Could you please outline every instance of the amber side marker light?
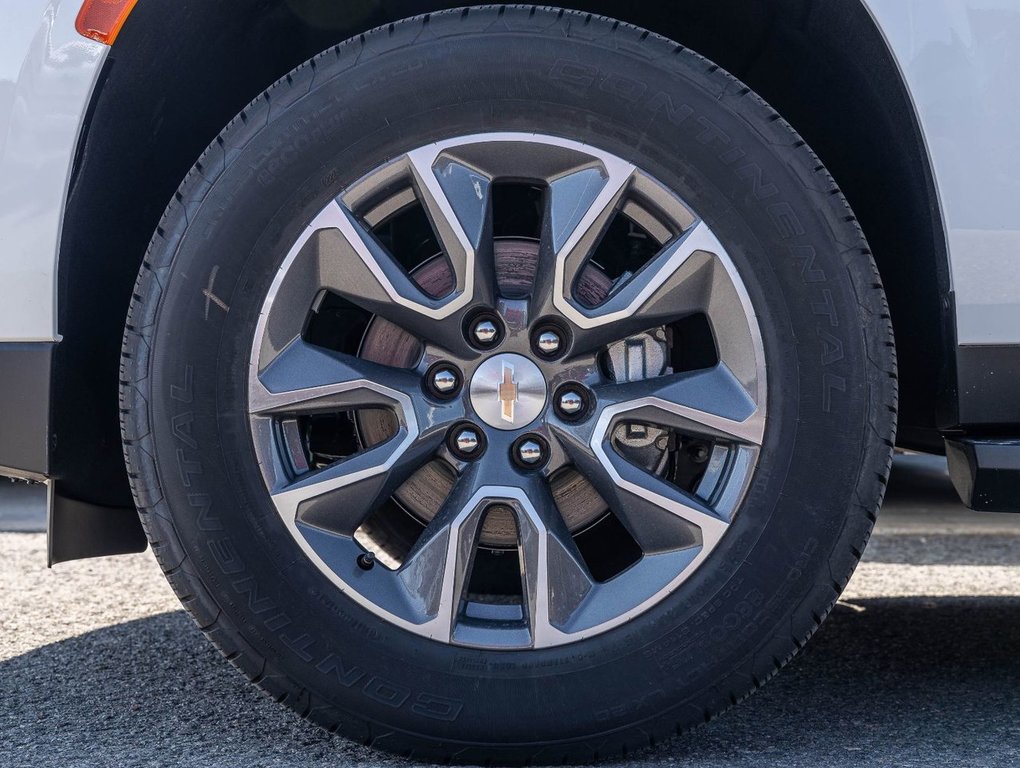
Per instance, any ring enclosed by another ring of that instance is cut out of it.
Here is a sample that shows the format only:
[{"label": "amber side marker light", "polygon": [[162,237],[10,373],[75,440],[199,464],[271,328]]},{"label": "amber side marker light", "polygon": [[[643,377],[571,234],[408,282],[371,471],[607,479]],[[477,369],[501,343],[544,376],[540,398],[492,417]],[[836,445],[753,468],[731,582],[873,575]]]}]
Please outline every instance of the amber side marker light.
[{"label": "amber side marker light", "polygon": [[75,26],[78,33],[88,38],[107,45],[112,45],[130,13],[136,4],[138,0],[85,0],[77,16]]}]

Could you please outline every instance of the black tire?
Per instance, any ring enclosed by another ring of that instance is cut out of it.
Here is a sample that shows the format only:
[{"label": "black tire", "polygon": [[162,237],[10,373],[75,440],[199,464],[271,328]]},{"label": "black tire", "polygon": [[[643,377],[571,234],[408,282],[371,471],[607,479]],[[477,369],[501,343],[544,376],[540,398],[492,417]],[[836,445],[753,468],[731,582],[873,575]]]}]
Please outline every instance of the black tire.
[{"label": "black tire", "polygon": [[[438,760],[550,763],[619,756],[706,721],[763,684],[806,643],[844,588],[869,537],[889,471],[896,410],[895,354],[884,294],[863,234],[832,179],[795,131],[747,87],[702,57],[656,35],[604,18],[539,8],[493,7],[433,14],[392,25],[336,46],[294,70],[251,103],[206,150],[171,201],[143,260],[124,336],[121,398],[125,452],[139,514],[159,563],[186,608],[227,659],[273,697],[326,728],[386,750]],[[600,146],[647,169],[691,201],[729,249],[759,317],[768,361],[769,422],[761,463],[735,524],[704,567],[656,607],[613,630],[569,645],[527,652],[493,652],[434,643],[391,626],[345,597],[304,559],[271,505],[255,463],[243,400],[254,320],[288,241],[332,195],[388,156],[442,137],[496,130],[545,131]]]}]

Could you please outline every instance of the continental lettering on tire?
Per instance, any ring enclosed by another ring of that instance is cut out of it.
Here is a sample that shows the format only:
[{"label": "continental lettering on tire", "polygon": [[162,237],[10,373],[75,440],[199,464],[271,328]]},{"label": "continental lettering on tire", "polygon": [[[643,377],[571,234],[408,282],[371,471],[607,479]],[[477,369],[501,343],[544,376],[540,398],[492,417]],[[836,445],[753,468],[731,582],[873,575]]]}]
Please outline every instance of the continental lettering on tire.
[{"label": "continental lettering on tire", "polygon": [[170,396],[172,400],[182,403],[189,404],[193,401],[193,366],[189,364],[184,367],[182,378],[183,385],[170,384]]},{"label": "continental lettering on tire", "polygon": [[817,253],[814,247],[809,245],[803,246],[794,246],[789,250],[794,261],[801,264],[801,279],[804,284],[808,284],[820,282],[825,282],[827,278],[823,269],[815,266],[815,262],[817,258]]},{"label": "continental lettering on tire", "polygon": [[[631,103],[639,102],[648,90],[647,84],[613,73],[603,76],[596,67],[565,59],[558,59],[552,66],[549,73],[550,79],[585,88],[598,84],[599,89]],[[685,103],[676,104],[670,95],[663,91],[657,91],[643,101],[645,110],[651,113],[653,117],[661,113],[675,126],[683,125],[694,113],[694,109]]]},{"label": "continental lettering on tire", "polygon": [[191,434],[191,428],[194,421],[193,411],[187,411],[176,415],[171,418],[171,429],[175,437],[191,449],[197,449],[197,444]]},{"label": "continental lettering on tire", "polygon": [[[346,688],[358,688],[369,697],[385,705],[396,707],[404,705],[413,694],[410,690],[376,675],[371,675],[359,666],[347,666],[342,657],[334,653],[328,653],[315,667],[320,673],[332,676],[338,684]],[[455,699],[422,692],[415,695],[410,709],[416,714],[431,719],[452,722],[458,717],[463,708],[463,703]]]},{"label": "continental lettering on tire", "polygon": [[223,529],[222,524],[218,517],[211,513],[212,502],[208,494],[200,493],[188,494],[188,504],[195,512],[197,521],[196,525],[199,531],[210,532],[219,531]]},{"label": "continental lettering on tire", "polygon": [[177,464],[182,485],[187,488],[192,488],[192,478],[203,474],[203,469],[201,463],[195,460],[188,459],[184,449],[178,448],[176,451]]}]

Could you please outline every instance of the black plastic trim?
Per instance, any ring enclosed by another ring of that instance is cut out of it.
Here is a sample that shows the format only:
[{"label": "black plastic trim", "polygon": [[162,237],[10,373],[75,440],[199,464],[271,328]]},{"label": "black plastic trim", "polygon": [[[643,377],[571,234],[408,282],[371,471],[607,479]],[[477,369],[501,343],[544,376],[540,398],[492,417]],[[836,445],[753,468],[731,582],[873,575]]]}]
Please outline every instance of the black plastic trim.
[{"label": "black plastic trim", "polygon": [[1016,427],[1020,424],[1020,345],[958,346],[956,354],[957,406],[957,424],[966,431],[1004,428],[1004,433],[1020,433]]},{"label": "black plastic trim", "polygon": [[50,388],[54,342],[0,342],[0,473],[34,479],[43,479],[49,472]]},{"label": "black plastic trim", "polygon": [[105,507],[74,500],[61,495],[58,482],[50,489],[51,495],[48,531],[48,565],[85,558],[143,552],[148,545],[136,509],[124,507]]},{"label": "black plastic trim", "polygon": [[946,448],[950,477],[963,502],[971,509],[982,511],[1007,512],[1020,512],[1020,438],[1001,438],[981,439],[969,437],[946,439]]}]

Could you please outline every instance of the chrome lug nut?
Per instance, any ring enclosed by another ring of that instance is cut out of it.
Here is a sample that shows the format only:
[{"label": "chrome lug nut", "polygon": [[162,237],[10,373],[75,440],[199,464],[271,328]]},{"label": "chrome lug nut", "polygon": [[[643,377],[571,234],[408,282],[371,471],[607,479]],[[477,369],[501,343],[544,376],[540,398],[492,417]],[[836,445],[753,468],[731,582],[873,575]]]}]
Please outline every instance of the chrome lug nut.
[{"label": "chrome lug nut", "polygon": [[433,373],[432,380],[432,387],[436,393],[447,395],[455,391],[459,383],[459,378],[456,372],[449,368],[440,368]]},{"label": "chrome lug nut", "polygon": [[580,421],[590,416],[592,411],[592,395],[583,387],[576,384],[565,384],[557,390],[553,400],[556,413],[561,419],[570,422]]},{"label": "chrome lug nut", "polygon": [[525,439],[518,444],[517,449],[518,458],[523,464],[531,466],[539,464],[544,458],[543,446],[537,440],[531,439]]},{"label": "chrome lug nut", "polygon": [[469,422],[463,422],[453,426],[447,436],[447,445],[451,453],[457,458],[464,461],[472,461],[480,458],[486,450],[487,442],[484,434],[473,424]]},{"label": "chrome lug nut", "polygon": [[576,416],[581,413],[585,406],[585,400],[581,394],[575,390],[566,390],[560,394],[557,404],[560,411],[567,416]]},{"label": "chrome lug nut", "polygon": [[555,355],[559,350],[562,342],[559,334],[551,330],[547,330],[540,333],[536,340],[536,345],[541,353],[548,355]]},{"label": "chrome lug nut", "polygon": [[482,345],[490,345],[495,341],[498,335],[498,329],[496,325],[492,320],[484,319],[477,322],[474,326],[472,332],[476,342]]},{"label": "chrome lug nut", "polygon": [[433,364],[426,372],[423,381],[423,388],[434,397],[441,400],[447,400],[456,396],[462,385],[462,378],[458,369],[449,362],[441,361]]},{"label": "chrome lug nut", "polygon": [[463,428],[455,435],[454,443],[459,452],[468,455],[472,454],[478,450],[480,443],[480,439],[479,434],[475,430],[468,428]]}]

